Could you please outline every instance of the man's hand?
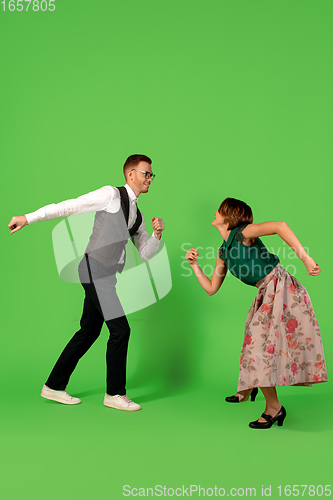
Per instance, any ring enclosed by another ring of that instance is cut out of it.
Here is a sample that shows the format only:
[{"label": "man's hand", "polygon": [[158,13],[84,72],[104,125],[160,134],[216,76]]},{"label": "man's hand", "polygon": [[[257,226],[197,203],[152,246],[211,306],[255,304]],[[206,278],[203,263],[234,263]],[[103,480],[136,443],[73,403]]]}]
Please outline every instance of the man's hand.
[{"label": "man's hand", "polygon": [[10,235],[11,234],[21,229],[26,225],[28,224],[28,222],[26,216],[16,216],[14,217],[13,217],[8,225],[8,226],[11,231]]},{"label": "man's hand", "polygon": [[161,234],[165,227],[164,224],[163,220],[159,218],[152,217],[152,225],[154,232],[154,234],[157,239],[159,239],[161,238]]}]

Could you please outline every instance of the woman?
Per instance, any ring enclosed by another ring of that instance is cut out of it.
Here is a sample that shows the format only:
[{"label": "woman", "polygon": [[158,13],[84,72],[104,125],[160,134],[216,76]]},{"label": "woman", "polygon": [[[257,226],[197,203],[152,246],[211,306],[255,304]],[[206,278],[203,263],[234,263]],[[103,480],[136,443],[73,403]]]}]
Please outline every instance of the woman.
[{"label": "woman", "polygon": [[270,253],[260,240],[260,236],[277,234],[292,248],[305,265],[309,276],[319,276],[320,268],[306,252],[294,233],[285,222],[266,222],[259,224],[253,224],[252,210],[247,204],[237,199],[227,198],[221,204],[211,225],[216,227],[224,241],[219,250],[214,271],[210,280],[197,263],[198,252],[193,248],[186,253],[186,257],[203,289],[210,295],[215,294],[222,285],[228,269],[237,278],[247,284],[258,288],[258,292],[249,311],[245,326],[245,335],[241,354],[238,388],[237,395],[226,399],[230,402],[244,402],[251,396],[252,401],[260,387],[266,401],[265,411],[259,419],[249,424],[251,428],[270,428],[276,420],[278,425],[282,425],[287,412],[279,402],[276,391],[276,386],[293,385],[309,386],[315,383],[328,381],[320,332],[308,293],[302,284],[280,265],[278,257]]}]

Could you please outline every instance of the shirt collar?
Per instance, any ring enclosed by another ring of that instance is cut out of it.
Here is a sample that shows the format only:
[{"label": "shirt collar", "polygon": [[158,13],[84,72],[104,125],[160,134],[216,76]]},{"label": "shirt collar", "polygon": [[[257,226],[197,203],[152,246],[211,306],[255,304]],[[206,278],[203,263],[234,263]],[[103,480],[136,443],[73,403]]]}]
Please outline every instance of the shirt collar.
[{"label": "shirt collar", "polygon": [[127,191],[129,198],[129,199],[131,202],[135,202],[136,203],[138,199],[133,191],[129,186],[128,184],[125,184],[125,187]]}]

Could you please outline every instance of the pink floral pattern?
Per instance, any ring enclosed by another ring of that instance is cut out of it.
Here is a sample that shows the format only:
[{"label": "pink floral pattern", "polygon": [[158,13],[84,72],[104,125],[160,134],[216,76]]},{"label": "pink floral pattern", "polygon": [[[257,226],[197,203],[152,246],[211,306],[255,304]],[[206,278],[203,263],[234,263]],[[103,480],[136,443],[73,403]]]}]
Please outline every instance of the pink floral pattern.
[{"label": "pink floral pattern", "polygon": [[301,385],[308,386],[316,383],[328,381],[322,342],[319,328],[309,296],[303,285],[278,264],[263,280],[258,283],[258,293],[252,304],[248,314],[245,326],[245,335],[241,353],[238,389],[239,394],[252,387],[269,387],[291,385]]}]

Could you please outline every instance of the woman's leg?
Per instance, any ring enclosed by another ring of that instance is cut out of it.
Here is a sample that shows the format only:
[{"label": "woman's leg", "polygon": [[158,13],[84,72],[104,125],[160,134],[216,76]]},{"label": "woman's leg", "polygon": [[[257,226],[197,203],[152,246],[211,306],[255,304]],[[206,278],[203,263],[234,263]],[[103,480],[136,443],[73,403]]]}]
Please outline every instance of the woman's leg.
[{"label": "woman's leg", "polygon": [[245,391],[242,391],[242,396],[237,392],[235,396],[239,397],[240,398],[240,402],[246,402],[249,398],[251,394],[252,390],[253,389],[249,389]]},{"label": "woman's leg", "polygon": [[[279,401],[275,387],[260,387],[261,390],[265,398],[266,402],[266,407],[264,412],[266,415],[270,415],[273,417],[278,413],[282,406]],[[260,417],[258,421],[261,422],[266,422],[265,418]]]}]

